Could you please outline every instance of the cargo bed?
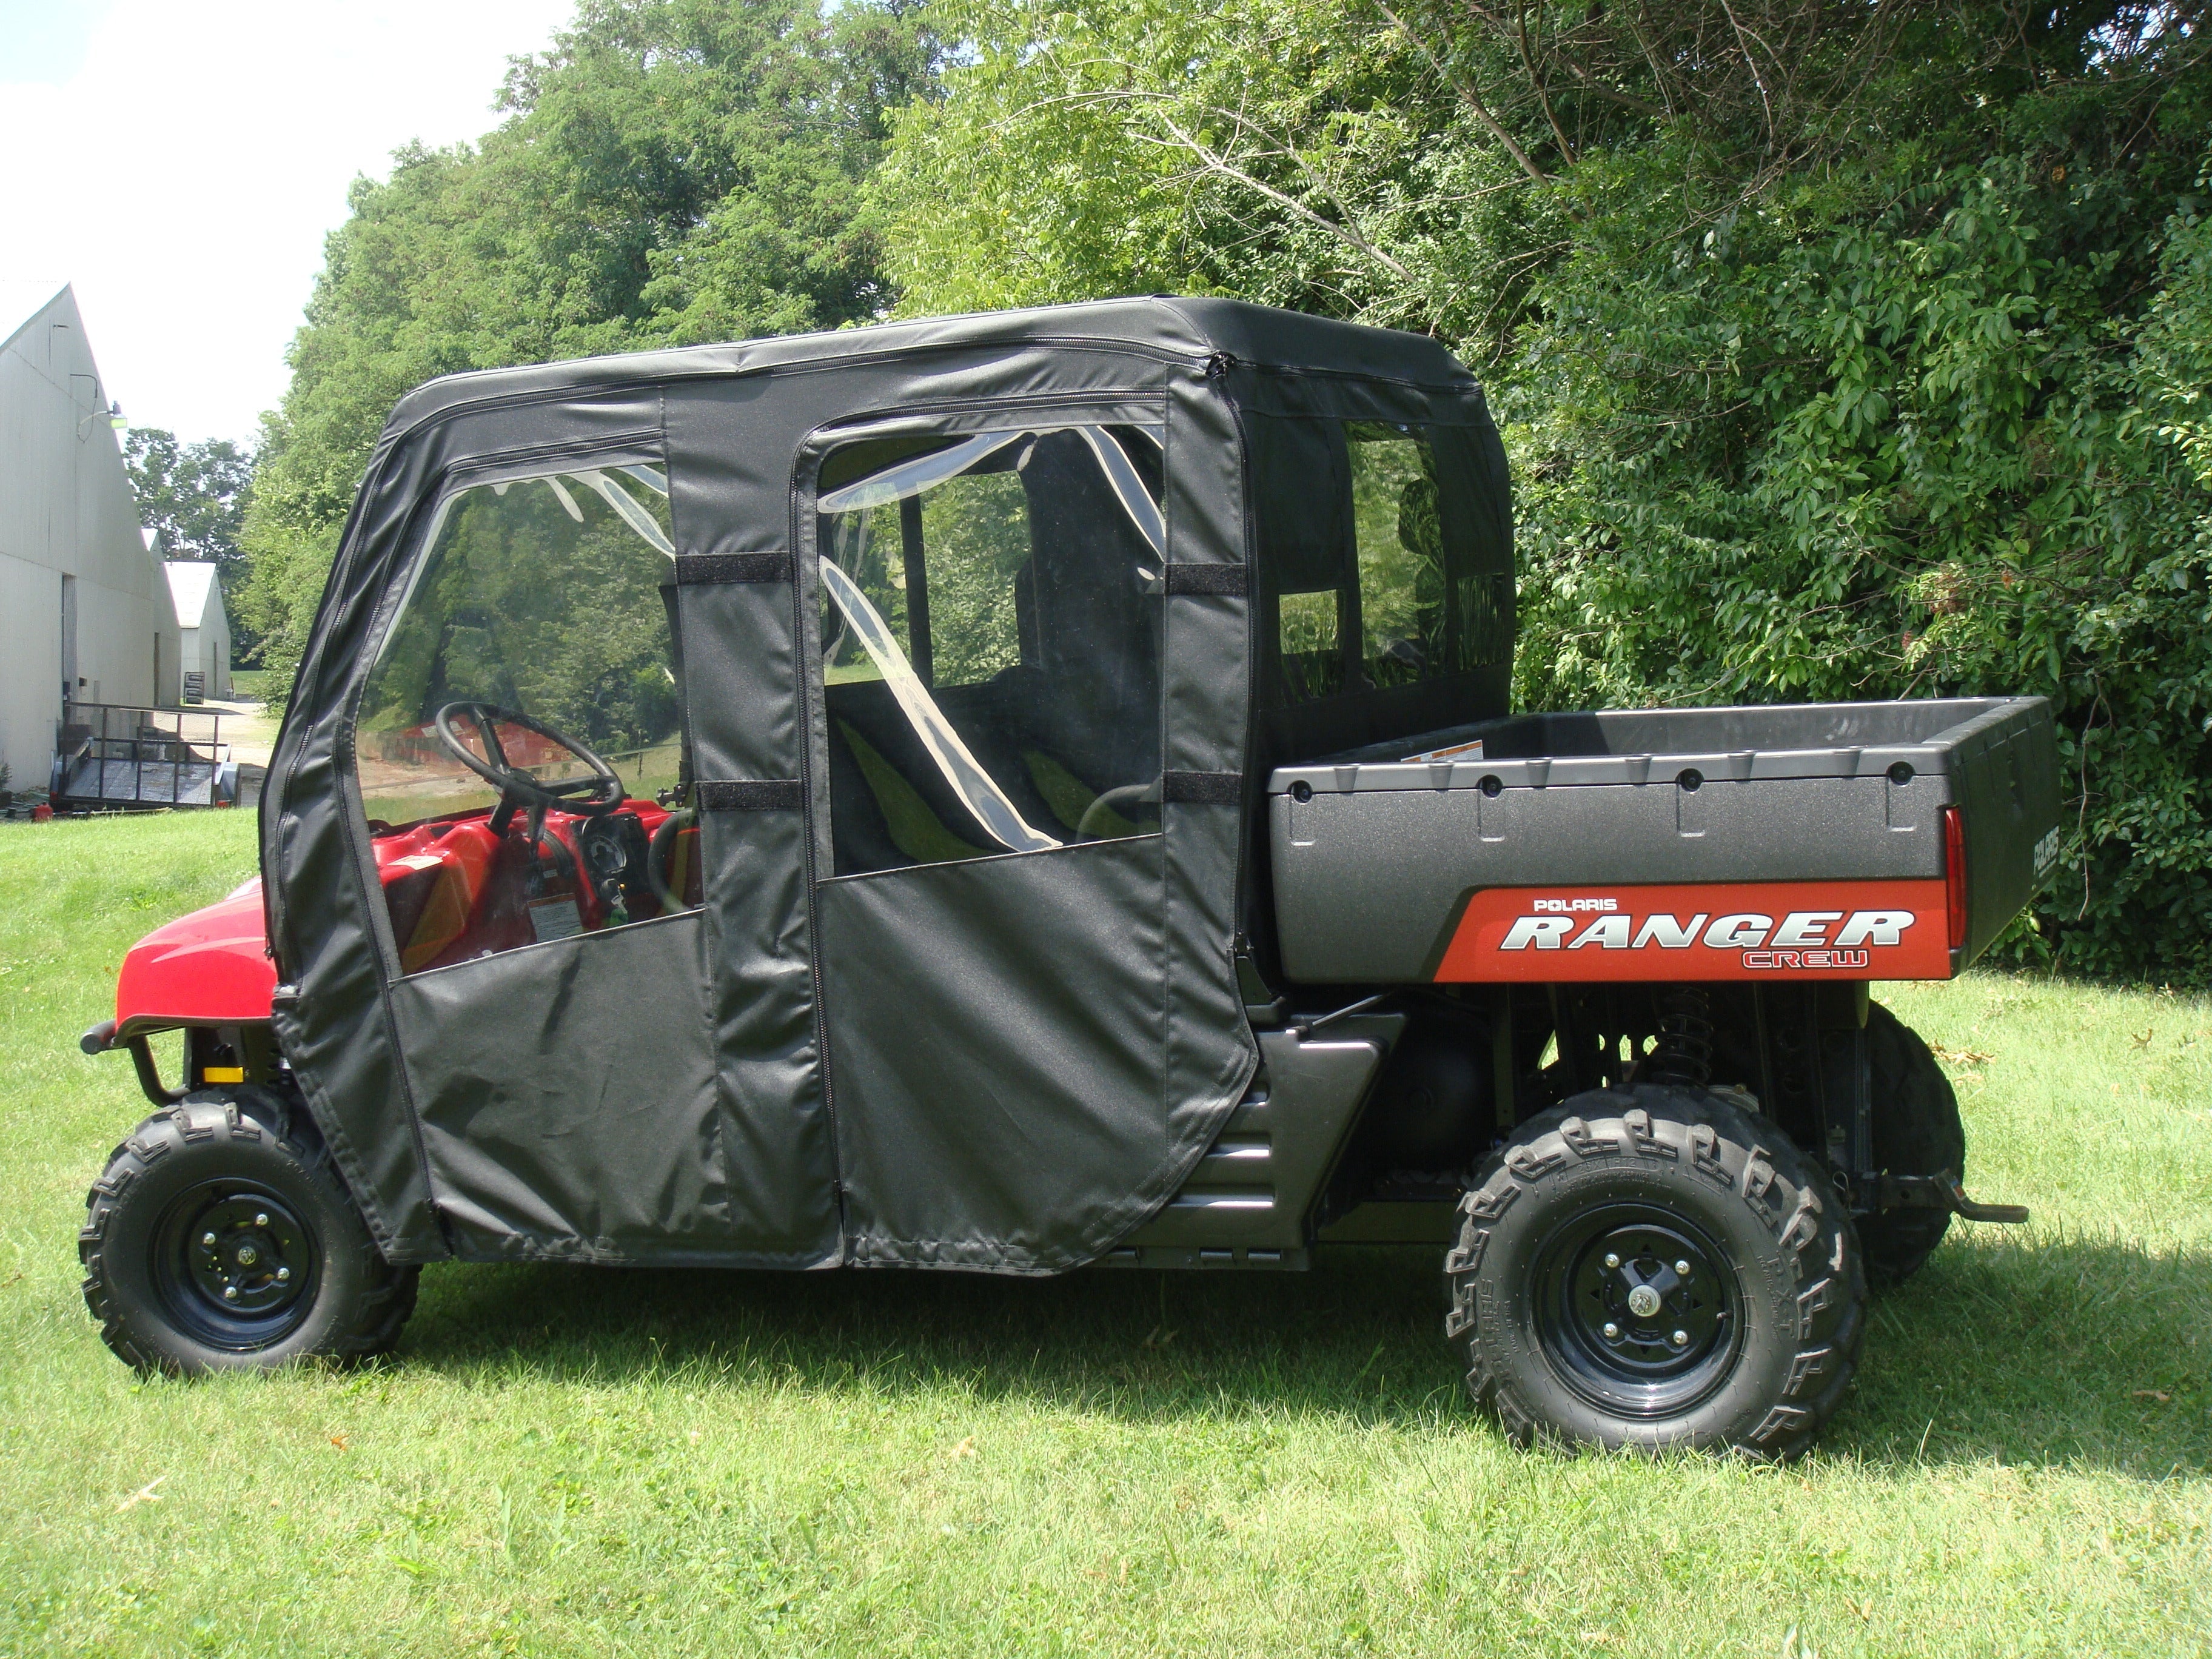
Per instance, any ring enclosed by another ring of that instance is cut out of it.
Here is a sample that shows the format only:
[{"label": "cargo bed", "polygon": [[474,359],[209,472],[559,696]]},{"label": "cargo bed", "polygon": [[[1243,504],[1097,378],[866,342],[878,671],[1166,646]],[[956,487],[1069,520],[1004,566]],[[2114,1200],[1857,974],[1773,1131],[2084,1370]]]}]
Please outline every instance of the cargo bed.
[{"label": "cargo bed", "polygon": [[1275,770],[1268,781],[1273,894],[1284,971],[1304,982],[1729,979],[1775,975],[1880,979],[1947,977],[1984,948],[2019,911],[2057,856],[2059,791],[2051,710],[2041,697],[1515,715]]}]

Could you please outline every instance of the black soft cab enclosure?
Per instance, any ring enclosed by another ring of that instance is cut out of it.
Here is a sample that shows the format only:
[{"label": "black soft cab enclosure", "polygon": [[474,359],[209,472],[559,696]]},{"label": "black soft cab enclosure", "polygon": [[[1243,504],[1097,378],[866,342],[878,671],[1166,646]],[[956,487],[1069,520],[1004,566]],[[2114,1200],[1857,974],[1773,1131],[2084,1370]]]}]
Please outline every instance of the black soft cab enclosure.
[{"label": "black soft cab enclosure", "polygon": [[[1515,717],[1513,528],[1504,453],[1476,384],[1435,342],[1225,301],[1147,298],[448,377],[404,399],[375,450],[339,548],[261,799],[263,884],[143,942],[88,1049],[129,1047],[161,1111],[118,1156],[83,1233],[89,1300],[118,1353],[182,1370],[377,1351],[397,1336],[420,1264],[443,1259],[1054,1273],[1087,1265],[1295,1269],[1318,1244],[1370,1239],[1442,1243],[1475,1394],[1517,1432],[1791,1453],[1834,1407],[1856,1352],[1866,1261],[1893,1279],[1916,1267],[1966,1200],[1955,1103],[1925,1048],[1866,998],[1867,981],[1953,974],[2006,923],[2048,860],[2057,804],[2048,711],[2033,701]],[[181,1090],[159,1078],[146,1035],[188,1031]]]},{"label": "black soft cab enclosure", "polygon": [[[400,405],[369,469],[301,677],[263,809],[281,1048],[386,1254],[774,1264],[915,1264],[1049,1273],[1097,1259],[1175,1194],[1246,1093],[1259,1057],[1235,968],[1239,935],[1266,926],[1264,849],[1247,833],[1273,761],[1502,708],[1511,638],[1510,534],[1502,453],[1475,384],[1432,342],[1223,302],[1133,301],[464,376],[433,383]],[[494,750],[541,781],[610,765],[618,787],[534,805],[457,757]]]}]

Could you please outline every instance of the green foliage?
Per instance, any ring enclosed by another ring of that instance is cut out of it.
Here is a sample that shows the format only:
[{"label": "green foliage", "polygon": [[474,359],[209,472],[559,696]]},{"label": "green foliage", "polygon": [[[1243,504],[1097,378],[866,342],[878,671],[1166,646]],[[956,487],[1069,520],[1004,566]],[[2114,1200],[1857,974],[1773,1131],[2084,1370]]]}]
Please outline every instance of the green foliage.
[{"label": "green foliage", "polygon": [[939,30],[968,43],[963,63],[946,75],[947,96],[899,111],[895,143],[876,181],[891,223],[890,265],[914,312],[955,311],[1151,291],[1234,294],[1314,311],[1417,326],[1463,311],[1452,294],[1456,276],[1431,256],[1443,236],[1476,239],[1464,253],[1504,252],[1512,240],[1499,188],[1517,175],[1474,142],[1448,88],[1422,86],[1419,63],[1375,13],[1296,0],[1229,0],[1212,5],[1151,0],[1064,8],[1048,0],[951,0],[936,9]]},{"label": "green foliage", "polygon": [[268,429],[246,537],[255,572],[246,609],[266,634],[278,700],[289,684],[356,484],[385,417],[404,392],[437,374],[525,362],[840,325],[878,316],[889,301],[875,230],[860,207],[860,186],[882,149],[887,109],[927,80],[935,49],[908,0],[827,5],[823,0],[587,0],[550,52],[514,64],[501,99],[508,118],[477,148],[402,150],[388,181],[358,180],[292,353],[293,385]]},{"label": "green foliage", "polygon": [[[1535,650],[1522,658],[1521,693],[1536,705],[1610,701],[1753,701],[2019,691],[2051,696],[2063,711],[2063,763],[2073,785],[2066,876],[2039,906],[2036,946],[2098,971],[2194,979],[2212,968],[2212,845],[2201,799],[2212,757],[2212,653],[2206,650],[2212,497],[2154,420],[2154,394],[2129,347],[2139,322],[2115,307],[2117,260],[2056,258],[2048,160],[2016,152],[1908,189],[1870,222],[1776,236],[1772,224],[1717,223],[1662,272],[1593,250],[1546,276],[1541,292],[1604,348],[1551,357],[1507,402],[1526,470],[1523,598]],[[2166,274],[2151,259],[2119,283]],[[1689,372],[1655,377],[1650,358]]]},{"label": "green foliage", "polygon": [[1166,289],[1227,293],[1437,333],[1484,374],[1516,462],[1522,577],[1516,696],[1528,707],[2040,692],[2058,703],[2071,796],[2063,873],[2008,948],[2102,973],[2203,981],[2212,964],[2212,237],[2203,213],[2212,100],[2199,8],[2089,3],[2019,21],[1996,6],[1870,9],[1757,3],[1550,9],[1292,0],[1113,0],[1068,9],[1030,0],[951,0],[938,26],[970,43],[939,100],[907,108],[878,183],[908,307],[930,310]]},{"label": "green foliage", "polygon": [[[132,428],[125,439],[125,457],[143,527],[161,532],[162,553],[168,558],[216,562],[227,600],[233,607],[249,572],[240,540],[256,457],[225,439],[181,445],[173,434],[160,428]],[[257,641],[253,631],[240,617],[231,617],[234,657],[250,660]]]}]

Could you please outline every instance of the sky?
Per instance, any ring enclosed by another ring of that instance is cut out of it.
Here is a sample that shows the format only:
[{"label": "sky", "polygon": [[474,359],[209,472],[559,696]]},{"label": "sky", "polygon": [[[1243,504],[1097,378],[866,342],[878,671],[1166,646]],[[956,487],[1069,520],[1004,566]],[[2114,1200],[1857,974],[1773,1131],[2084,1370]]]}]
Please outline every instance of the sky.
[{"label": "sky", "polygon": [[21,283],[73,283],[105,387],[133,425],[168,428],[185,440],[251,439],[288,384],[284,356],[322,262],[324,237],[344,220],[347,187],[357,175],[388,176],[391,152],[414,139],[436,146],[476,138],[499,120],[493,106],[509,57],[543,49],[574,11],[569,0],[0,0],[0,292],[22,293]]}]

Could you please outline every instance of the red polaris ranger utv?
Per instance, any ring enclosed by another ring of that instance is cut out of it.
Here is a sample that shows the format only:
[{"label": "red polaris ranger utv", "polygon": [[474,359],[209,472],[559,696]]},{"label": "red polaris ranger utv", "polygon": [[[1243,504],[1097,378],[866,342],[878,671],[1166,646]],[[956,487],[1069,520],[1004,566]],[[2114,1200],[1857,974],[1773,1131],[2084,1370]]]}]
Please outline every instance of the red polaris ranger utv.
[{"label": "red polaris ranger utv", "polygon": [[[1956,1215],[2018,1219],[1966,1200],[1957,1105],[1924,1045],[1867,996],[1870,981],[1952,976],[2008,922],[2054,855],[2058,793],[2051,714],[2033,698],[1515,716],[1507,707],[1516,599],[1506,459],[1475,382],[1432,341],[1232,303],[1152,298],[449,377],[402,402],[369,463],[300,672],[261,805],[262,879],[136,947],[88,1051],[127,1048],[156,1107],[94,1185],[82,1243],[87,1299],[111,1346],[133,1364],[191,1372],[388,1348],[433,1260],[934,1268],[1042,1275],[1091,1266],[1286,1271],[1338,1241],[1427,1242],[1437,1248],[1474,1393],[1516,1436],[1793,1454],[1836,1407],[1858,1352],[1866,1281],[1911,1273]],[[148,1035],[182,1028],[184,1075],[158,1076]]]}]

